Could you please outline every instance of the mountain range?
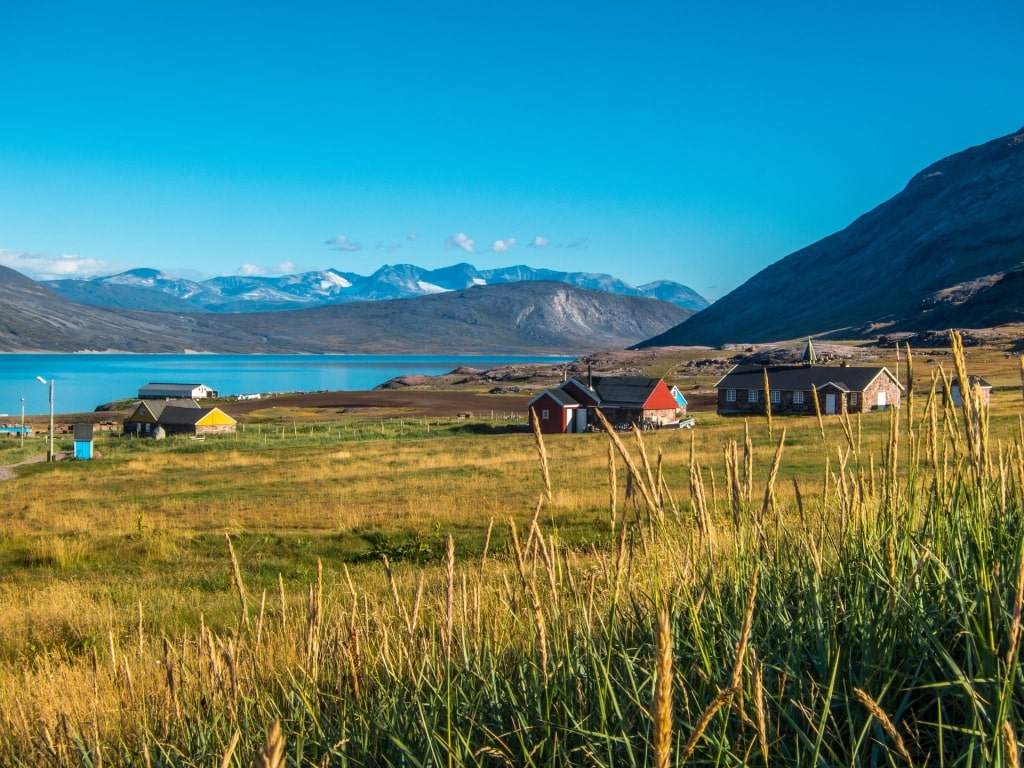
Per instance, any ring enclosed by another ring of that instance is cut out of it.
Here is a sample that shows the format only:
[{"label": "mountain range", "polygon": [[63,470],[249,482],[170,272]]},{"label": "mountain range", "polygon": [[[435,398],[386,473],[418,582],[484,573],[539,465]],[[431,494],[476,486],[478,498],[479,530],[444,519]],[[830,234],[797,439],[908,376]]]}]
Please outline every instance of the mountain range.
[{"label": "mountain range", "polygon": [[563,272],[520,265],[480,271],[468,263],[460,263],[432,271],[408,264],[385,265],[368,277],[332,269],[281,276],[225,276],[196,281],[173,277],[155,269],[134,269],[114,275],[45,281],[46,287],[67,299],[85,304],[123,309],[168,312],[210,312],[225,313],[256,312],[324,306],[353,302],[416,297],[461,290],[476,286],[504,284],[527,281],[552,281],[617,295],[654,298],[696,311],[708,306],[708,301],[687,286],[662,280],[635,287],[611,275],[585,272]]},{"label": "mountain range", "polygon": [[672,329],[639,346],[708,345],[778,341],[811,336],[865,338],[896,332],[918,332],[956,328],[986,328],[1024,321],[1024,184],[1024,127],[1017,132],[946,157],[916,174],[902,191],[841,230],[774,263],[719,300]]},{"label": "mountain range", "polygon": [[[1024,128],[1017,132],[946,157],[913,176],[902,191],[841,230],[774,263],[710,306],[692,290],[674,283],[653,283],[636,289],[608,275],[555,272],[518,267],[480,272],[467,263],[432,271],[408,265],[386,266],[369,278],[331,270],[279,278],[235,277],[198,282],[180,281],[153,270],[136,270],[104,278],[39,283],[0,267],[0,351],[83,350],[254,352],[507,353],[550,351],[565,354],[620,348],[774,342],[812,336],[828,338],[874,338],[885,334],[985,328],[1024,322]],[[324,306],[288,311],[256,311],[315,305]]]},{"label": "mountain range", "polygon": [[665,301],[583,289],[560,282],[530,281],[476,287],[406,299],[355,302],[288,311],[236,313],[158,312],[96,306],[69,301],[10,268],[0,267],[0,352],[46,351],[59,352],[85,351],[259,353],[472,354],[583,354],[598,350],[622,349],[674,326],[694,312]]}]

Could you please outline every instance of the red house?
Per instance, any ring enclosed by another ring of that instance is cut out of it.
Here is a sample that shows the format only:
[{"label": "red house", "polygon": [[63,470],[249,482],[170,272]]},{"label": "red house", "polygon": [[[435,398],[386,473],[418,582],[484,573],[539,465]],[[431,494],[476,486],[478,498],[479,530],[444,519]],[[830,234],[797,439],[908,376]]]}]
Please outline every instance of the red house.
[{"label": "red house", "polygon": [[537,423],[542,433],[553,434],[584,431],[587,423],[587,409],[564,390],[560,389],[546,390],[529,402],[529,417],[531,429]]},{"label": "red house", "polygon": [[575,379],[569,379],[556,389],[543,392],[529,402],[531,427],[536,419],[542,433],[582,432],[598,420],[591,412],[597,408],[612,425],[665,425],[678,421],[680,407],[664,380],[645,377],[602,377],[595,379],[592,386],[585,385]]}]

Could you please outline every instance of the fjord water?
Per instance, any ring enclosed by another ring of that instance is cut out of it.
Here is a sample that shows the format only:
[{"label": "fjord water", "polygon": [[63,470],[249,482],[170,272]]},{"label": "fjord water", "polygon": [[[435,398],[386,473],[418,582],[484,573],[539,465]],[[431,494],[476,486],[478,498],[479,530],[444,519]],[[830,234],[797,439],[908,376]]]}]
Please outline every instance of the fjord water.
[{"label": "fjord water", "polygon": [[462,366],[485,369],[516,363],[542,363],[559,364],[573,359],[565,357],[302,355],[128,354],[19,354],[0,354],[0,415],[0,419],[10,420],[20,414],[23,397],[26,414],[48,413],[48,386],[38,381],[36,377],[54,381],[54,410],[58,413],[88,412],[105,403],[136,396],[139,388],[151,382],[166,382],[204,384],[218,391],[221,396],[258,393],[369,390],[394,377],[411,374],[441,375]]}]

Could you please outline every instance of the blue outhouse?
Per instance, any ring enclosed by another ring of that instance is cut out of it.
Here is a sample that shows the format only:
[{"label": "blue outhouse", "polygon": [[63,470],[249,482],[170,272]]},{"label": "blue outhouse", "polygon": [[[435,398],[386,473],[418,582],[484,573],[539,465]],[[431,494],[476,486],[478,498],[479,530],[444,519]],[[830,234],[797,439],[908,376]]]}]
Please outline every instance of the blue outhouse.
[{"label": "blue outhouse", "polygon": [[74,441],[74,458],[77,460],[89,460],[93,458],[93,447],[94,425],[86,423],[84,424],[75,424],[73,429]]}]

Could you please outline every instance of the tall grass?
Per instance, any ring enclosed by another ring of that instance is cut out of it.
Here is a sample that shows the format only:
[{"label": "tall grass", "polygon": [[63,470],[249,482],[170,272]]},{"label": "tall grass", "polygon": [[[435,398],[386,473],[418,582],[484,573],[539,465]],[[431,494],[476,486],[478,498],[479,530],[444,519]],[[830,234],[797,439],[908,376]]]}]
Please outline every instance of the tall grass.
[{"label": "tall grass", "polygon": [[[523,526],[520,509],[508,514],[506,548],[497,551],[489,533],[482,558],[463,557],[450,537],[441,560],[424,566],[382,558],[374,580],[351,581],[346,571],[327,572],[318,562],[311,583],[260,596],[247,583],[246,557],[230,536],[223,553],[225,594],[234,594],[238,620],[220,631],[205,626],[171,635],[154,629],[141,604],[135,629],[76,652],[45,650],[4,665],[0,678],[0,762],[10,765],[336,765],[341,766],[1016,765],[1024,702],[1021,663],[1024,563],[1022,443],[989,445],[986,409],[975,391],[959,415],[936,394],[935,383],[920,414],[890,413],[880,456],[861,443],[861,423],[839,422],[839,439],[829,442],[822,420],[818,478],[785,475],[791,437],[761,438],[744,429],[742,452],[734,439],[724,450],[724,467],[699,464],[694,443],[672,489],[661,453],[655,463],[640,432],[630,443],[609,430],[609,449],[593,441],[594,461],[606,462],[613,537],[586,549],[563,540],[551,506],[559,473],[544,473]],[[537,452],[547,468],[555,451],[536,434]],[[963,350],[954,336],[956,372],[965,364]]]}]

